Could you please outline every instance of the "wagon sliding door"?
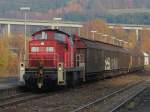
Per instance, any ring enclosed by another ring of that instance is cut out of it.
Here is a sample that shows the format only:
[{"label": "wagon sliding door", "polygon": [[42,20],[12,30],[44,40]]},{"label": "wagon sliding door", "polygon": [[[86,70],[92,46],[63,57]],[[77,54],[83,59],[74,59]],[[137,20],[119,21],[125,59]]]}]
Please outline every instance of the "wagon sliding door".
[{"label": "wagon sliding door", "polygon": [[103,68],[102,65],[103,67],[102,62],[103,64],[102,59],[102,50],[93,48],[88,48],[87,51],[86,56],[87,54],[86,59],[86,71],[88,75],[100,75],[101,72]]}]

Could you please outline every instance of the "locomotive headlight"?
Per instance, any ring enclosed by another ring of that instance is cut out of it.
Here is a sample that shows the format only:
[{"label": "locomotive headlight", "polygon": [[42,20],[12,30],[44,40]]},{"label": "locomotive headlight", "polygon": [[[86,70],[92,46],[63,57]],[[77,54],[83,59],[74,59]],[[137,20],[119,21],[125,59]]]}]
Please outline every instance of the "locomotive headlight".
[{"label": "locomotive headlight", "polygon": [[44,42],[41,42],[41,45],[44,45]]},{"label": "locomotive headlight", "polygon": [[58,70],[61,71],[63,69],[59,67]]}]

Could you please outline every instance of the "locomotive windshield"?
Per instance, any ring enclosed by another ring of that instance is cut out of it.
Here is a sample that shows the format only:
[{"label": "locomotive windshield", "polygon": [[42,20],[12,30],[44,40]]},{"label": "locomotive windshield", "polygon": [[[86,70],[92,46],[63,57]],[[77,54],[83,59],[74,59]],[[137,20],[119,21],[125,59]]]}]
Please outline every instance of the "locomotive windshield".
[{"label": "locomotive windshield", "polygon": [[45,31],[39,33],[35,35],[34,34],[34,38],[39,40],[42,39],[47,39],[48,37],[48,36],[47,32],[43,32]]},{"label": "locomotive windshield", "polygon": [[66,35],[61,33],[55,32],[41,31],[43,32],[37,33],[38,34],[34,35],[34,38],[38,40],[47,39],[52,39],[52,38],[56,40],[61,42],[65,42]]},{"label": "locomotive windshield", "polygon": [[56,38],[54,39],[62,42],[65,42],[65,39],[66,35],[59,33],[55,33],[54,37]]}]

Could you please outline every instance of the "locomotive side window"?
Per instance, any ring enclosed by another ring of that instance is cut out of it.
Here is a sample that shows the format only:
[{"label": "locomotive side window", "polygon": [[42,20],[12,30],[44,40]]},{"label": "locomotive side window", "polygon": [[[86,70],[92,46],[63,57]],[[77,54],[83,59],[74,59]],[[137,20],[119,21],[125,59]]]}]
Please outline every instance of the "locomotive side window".
[{"label": "locomotive side window", "polygon": [[46,51],[49,52],[54,52],[54,47],[46,47]]},{"label": "locomotive side window", "polygon": [[32,47],[31,50],[31,52],[39,52],[39,47]]}]

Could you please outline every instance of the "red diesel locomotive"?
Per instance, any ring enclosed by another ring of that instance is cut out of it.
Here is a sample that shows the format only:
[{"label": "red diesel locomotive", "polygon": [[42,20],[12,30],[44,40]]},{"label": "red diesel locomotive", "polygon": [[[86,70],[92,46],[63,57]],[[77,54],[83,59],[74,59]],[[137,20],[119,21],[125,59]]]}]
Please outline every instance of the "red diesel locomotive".
[{"label": "red diesel locomotive", "polygon": [[[26,65],[25,69],[24,80],[26,85],[30,88],[45,88],[47,89],[55,85],[66,85],[67,82],[65,81],[73,79],[72,79],[76,73],[79,73],[75,80],[73,81],[67,81],[73,84],[74,83],[76,83],[79,78],[81,71],[83,71],[83,67],[76,66],[77,61],[74,57],[76,52],[76,48],[73,38],[69,35],[68,34],[61,31],[56,30],[46,29],[47,30],[42,30],[37,32],[32,35],[32,39],[29,43],[28,62]],[[69,74],[71,76],[67,77],[65,76]],[[80,61],[79,58],[78,61]]]},{"label": "red diesel locomotive", "polygon": [[27,86],[32,89],[42,88],[44,89],[48,89],[57,85],[71,85],[73,86],[80,83],[80,82],[84,82],[88,80],[108,77],[135,71],[143,69],[144,62],[144,58],[141,53],[136,51],[135,53],[131,52],[129,49],[125,49],[120,46],[87,39],[79,37],[75,35],[70,35],[62,31],[49,29],[44,29],[46,30],[41,30],[37,32],[32,35],[32,40],[29,41],[28,59],[25,67],[22,64],[22,68],[24,67],[23,72],[21,77],[24,81]]}]

